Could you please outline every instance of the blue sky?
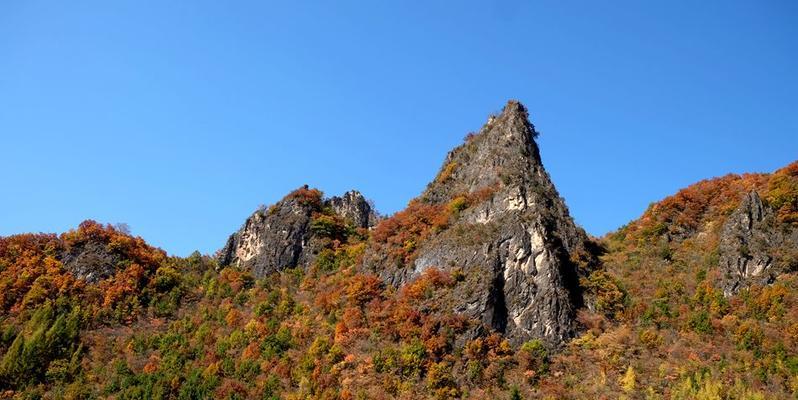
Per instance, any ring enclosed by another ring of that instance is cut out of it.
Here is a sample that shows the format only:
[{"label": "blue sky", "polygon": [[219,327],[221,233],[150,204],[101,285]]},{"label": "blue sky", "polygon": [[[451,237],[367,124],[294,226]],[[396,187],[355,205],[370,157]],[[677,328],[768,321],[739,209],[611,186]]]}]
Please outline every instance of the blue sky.
[{"label": "blue sky", "polygon": [[11,0],[0,3],[0,168],[5,171],[0,189],[0,235],[30,231],[61,232],[86,219],[128,223],[134,233],[174,254],[215,251],[258,205],[272,203],[305,182],[332,195],[357,187],[386,214],[400,209],[434,177],[447,151],[512,97],[525,103],[539,132],[543,161],[578,222],[593,234],[603,234],[637,217],[649,204],[697,180],[731,172],[770,171],[798,158],[798,1],[395,1],[220,2],[118,1],[51,2]]}]

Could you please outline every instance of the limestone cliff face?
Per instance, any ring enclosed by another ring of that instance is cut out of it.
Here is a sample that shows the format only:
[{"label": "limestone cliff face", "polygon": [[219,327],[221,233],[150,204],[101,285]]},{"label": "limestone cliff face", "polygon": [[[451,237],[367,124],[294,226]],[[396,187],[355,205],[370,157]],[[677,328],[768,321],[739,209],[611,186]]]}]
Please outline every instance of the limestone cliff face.
[{"label": "limestone cliff face", "polygon": [[729,296],[754,283],[762,285],[772,283],[780,273],[789,272],[797,267],[796,260],[798,253],[798,233],[787,225],[778,223],[775,217],[775,213],[766,203],[765,205],[757,192],[753,191],[745,196],[738,207],[728,218],[722,229],[719,248],[720,258],[720,266],[722,274],[721,287],[726,295]]},{"label": "limestone cliff face", "polygon": [[592,252],[594,246],[582,229],[577,227],[543,167],[535,139],[537,133],[528,120],[527,110],[519,103],[510,101],[499,116],[491,117],[479,132],[448,154],[440,173],[420,197],[420,201],[430,204],[448,204],[456,207],[457,199],[468,198],[470,203],[456,214],[455,221],[420,245],[412,265],[395,265],[382,254],[367,253],[364,263],[387,281],[399,287],[430,267],[462,270],[467,279],[439,301],[454,310],[480,320],[490,327],[503,333],[515,344],[534,338],[540,338],[551,344],[558,344],[574,335],[574,317],[576,309],[583,304],[582,294],[578,285],[578,278],[598,262]]},{"label": "limestone cliff face", "polygon": [[251,269],[255,276],[260,277],[282,269],[296,267],[307,267],[311,265],[319,249],[311,228],[314,215],[327,208],[356,227],[366,228],[374,224],[376,216],[365,198],[357,191],[349,191],[341,197],[322,199],[320,192],[306,186],[293,192],[271,207],[258,210],[249,217],[241,228],[230,236],[226,244],[219,253],[218,258],[220,265],[237,265]]}]

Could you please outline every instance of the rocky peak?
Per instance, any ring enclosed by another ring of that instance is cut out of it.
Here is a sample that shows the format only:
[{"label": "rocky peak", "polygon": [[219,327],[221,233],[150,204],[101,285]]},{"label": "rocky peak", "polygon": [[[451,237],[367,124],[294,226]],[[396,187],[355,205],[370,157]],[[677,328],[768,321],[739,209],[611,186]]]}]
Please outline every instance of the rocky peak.
[{"label": "rocky peak", "polygon": [[466,142],[449,153],[440,172],[419,198],[420,203],[441,207],[451,214],[445,229],[438,229],[422,243],[412,243],[416,248],[411,264],[391,261],[379,246],[366,255],[365,264],[394,285],[401,286],[430,268],[461,270],[469,278],[439,300],[455,311],[480,320],[489,327],[503,333],[515,344],[537,337],[555,346],[573,335],[575,310],[584,303],[577,279],[597,263],[593,244],[581,228],[577,228],[543,167],[535,139],[538,134],[530,122],[524,105],[511,100],[498,116],[492,116],[478,132],[467,137]]},{"label": "rocky peak", "polygon": [[535,175],[539,174],[542,168],[538,147],[534,140],[538,134],[533,126],[528,120],[528,114],[524,106],[516,101],[509,101],[499,115],[489,117],[488,121],[479,131],[468,136],[465,143],[448,153],[443,167],[434,181],[430,183],[422,196],[424,200],[432,202],[446,202],[454,195],[473,192],[479,189],[504,184],[523,185],[533,180]]},{"label": "rocky peak", "polygon": [[255,211],[238,231],[232,234],[218,255],[219,265],[237,265],[251,269],[256,276],[261,277],[278,270],[295,267],[309,268],[321,248],[311,228],[311,224],[315,216],[330,212],[347,221],[357,228],[367,228],[376,221],[375,213],[364,197],[357,191],[349,191],[341,197],[324,199],[320,190],[310,188],[306,185],[294,191],[272,206]]}]

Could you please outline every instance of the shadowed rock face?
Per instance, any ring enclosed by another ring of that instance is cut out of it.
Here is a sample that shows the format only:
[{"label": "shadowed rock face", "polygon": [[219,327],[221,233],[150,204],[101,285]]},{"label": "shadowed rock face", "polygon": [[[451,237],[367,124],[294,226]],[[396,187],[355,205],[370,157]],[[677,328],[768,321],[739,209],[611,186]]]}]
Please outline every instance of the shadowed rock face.
[{"label": "shadowed rock face", "polygon": [[798,231],[794,231],[786,224],[779,224],[775,217],[775,213],[768,205],[764,204],[758,193],[754,191],[745,196],[738,207],[728,218],[722,229],[719,248],[722,275],[721,286],[726,296],[731,296],[740,290],[753,284],[768,284],[773,282],[779,274],[794,270],[798,251]]},{"label": "shadowed rock face", "polygon": [[[538,147],[534,140],[538,134],[528,120],[527,111],[520,103],[510,101],[499,116],[491,117],[478,133],[468,138],[465,143],[448,154],[441,172],[420,197],[421,201],[430,204],[450,204],[455,199],[464,195],[476,200],[457,214],[455,222],[420,245],[412,265],[398,266],[383,255],[373,252],[365,257],[366,266],[394,285],[400,286],[430,267],[462,270],[467,278],[438,300],[452,310],[480,320],[490,327],[503,333],[516,345],[532,338],[539,338],[556,345],[573,336],[575,311],[583,302],[578,283],[579,276],[598,262],[591,252],[594,246],[582,229],[577,227],[542,165]],[[578,252],[588,255],[582,272],[573,260]]]},{"label": "shadowed rock face", "polygon": [[124,255],[108,249],[107,243],[92,241],[88,241],[66,249],[61,256],[64,267],[79,279],[82,279],[90,283],[96,283],[115,274],[120,269],[118,264],[125,259]]},{"label": "shadowed rock face", "polygon": [[304,187],[290,194],[271,207],[258,210],[247,219],[240,230],[232,234],[218,256],[220,265],[237,265],[251,269],[255,276],[262,277],[270,273],[287,268],[300,267],[306,268],[311,265],[320,249],[311,229],[311,224],[314,214],[328,207],[340,217],[350,222],[354,227],[367,228],[376,221],[376,217],[366,199],[357,191],[347,192],[344,196],[321,200],[321,193]]}]

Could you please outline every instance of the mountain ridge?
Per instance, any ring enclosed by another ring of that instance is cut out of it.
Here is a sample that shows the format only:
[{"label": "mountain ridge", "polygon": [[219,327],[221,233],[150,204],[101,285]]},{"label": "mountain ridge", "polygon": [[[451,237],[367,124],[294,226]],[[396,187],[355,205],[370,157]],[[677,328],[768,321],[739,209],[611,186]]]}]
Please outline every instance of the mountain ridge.
[{"label": "mountain ridge", "polygon": [[700,398],[721,399],[791,398],[798,394],[798,188],[798,160],[769,174],[730,175],[701,181],[655,203],[638,218],[601,238],[592,238],[577,226],[542,165],[534,127],[523,104],[512,102],[446,156],[437,176],[404,210],[379,219],[363,195],[355,191],[327,198],[318,190],[303,185],[272,206],[256,210],[216,256],[173,257],[120,229],[90,221],[65,234],[19,234],[0,239],[0,398],[320,398],[324,399],[387,398]]}]

